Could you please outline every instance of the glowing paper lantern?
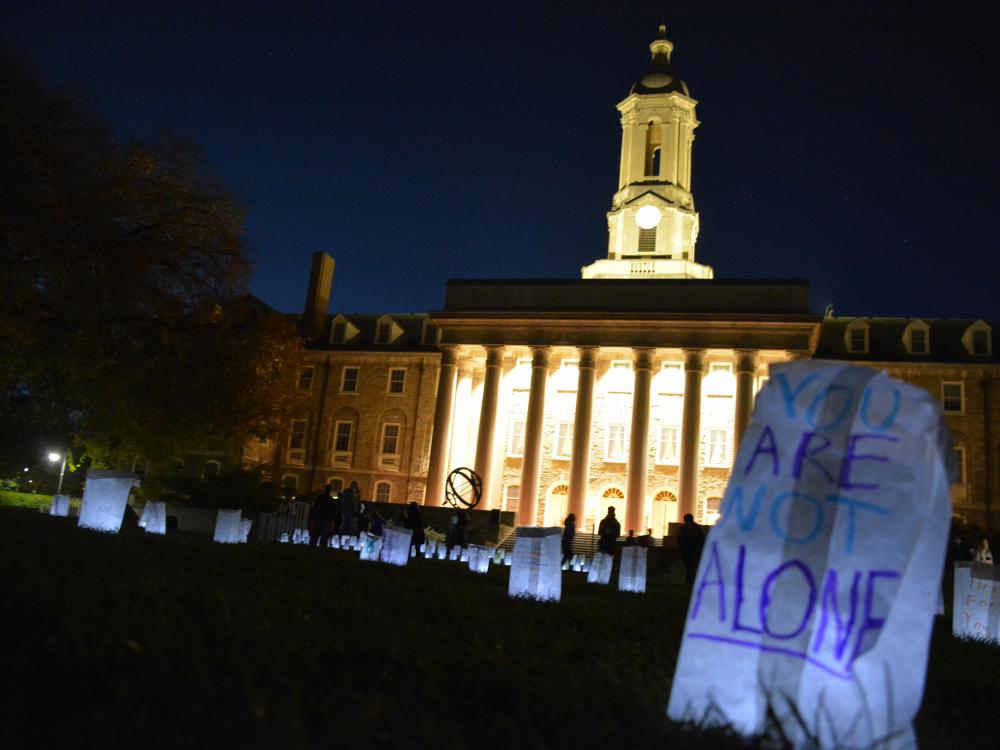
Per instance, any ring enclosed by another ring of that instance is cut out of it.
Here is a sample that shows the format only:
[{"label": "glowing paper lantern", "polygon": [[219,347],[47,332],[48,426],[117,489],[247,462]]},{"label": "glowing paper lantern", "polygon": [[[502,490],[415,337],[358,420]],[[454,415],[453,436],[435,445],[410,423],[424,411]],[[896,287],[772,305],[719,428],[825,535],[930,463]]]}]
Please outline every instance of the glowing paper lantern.
[{"label": "glowing paper lantern", "polygon": [[469,553],[467,547],[460,548],[460,553],[459,560],[462,562],[467,562],[469,558]]},{"label": "glowing paper lantern", "polygon": [[488,572],[490,562],[493,552],[491,548],[478,545],[470,545],[468,548],[468,558],[470,570],[476,573],[484,574]]},{"label": "glowing paper lantern", "polygon": [[513,555],[509,554],[504,556],[503,561],[503,565],[507,567],[512,567]]},{"label": "glowing paper lantern", "polygon": [[407,565],[411,550],[412,530],[407,528],[386,526],[383,531],[381,550],[381,560],[387,563],[399,566]]},{"label": "glowing paper lantern", "polygon": [[88,472],[77,526],[116,534],[120,529],[131,488],[139,486],[140,481],[134,474],[111,471],[98,471],[92,470]]},{"label": "glowing paper lantern", "polygon": [[360,538],[360,560],[378,561],[379,559],[382,546],[382,538],[376,536],[367,532],[363,532]]},{"label": "glowing paper lantern", "polygon": [[144,529],[147,533],[163,535],[166,533],[166,504],[163,502],[147,502],[138,523],[139,527]]},{"label": "glowing paper lantern", "polygon": [[957,636],[981,639],[996,642],[1000,641],[1000,569],[990,564],[971,562],[956,562],[955,567],[955,576],[953,618],[953,634]]},{"label": "glowing paper lantern", "polygon": [[49,514],[53,516],[67,517],[69,513],[70,501],[69,495],[63,494],[57,494],[53,496],[53,500],[49,509]]},{"label": "glowing paper lantern", "polygon": [[448,551],[446,545],[440,544],[437,548],[437,554],[438,560],[446,560],[448,556]]},{"label": "glowing paper lantern", "polygon": [[447,558],[451,561],[458,561],[460,557],[461,553],[461,548],[456,546],[452,547]]},{"label": "glowing paper lantern", "polygon": [[518,527],[508,587],[508,596],[533,598],[542,601],[558,601],[561,596],[561,547],[562,527],[541,528],[533,527]]},{"label": "glowing paper lantern", "polygon": [[591,562],[589,558],[584,557],[581,566],[581,572],[588,573],[588,575],[591,566]]},{"label": "glowing paper lantern", "polygon": [[573,554],[571,561],[571,569],[575,572],[581,572],[583,565],[583,556],[578,554]]},{"label": "glowing paper lantern", "polygon": [[437,547],[437,540],[428,540],[423,546],[423,552],[425,559],[433,559],[436,553]]},{"label": "glowing paper lantern", "polygon": [[236,510],[218,509],[217,514],[216,523],[214,532],[213,541],[220,543],[239,543],[240,534],[241,510]]},{"label": "glowing paper lantern", "polygon": [[647,558],[647,548],[634,546],[622,547],[619,572],[619,590],[625,592],[645,593],[646,588]]},{"label": "glowing paper lantern", "polygon": [[347,535],[340,535],[340,548],[345,550],[352,549],[351,542],[351,537]]},{"label": "glowing paper lantern", "polygon": [[789,746],[847,747],[887,746],[916,747],[911,723],[922,700],[930,635],[951,513],[949,498],[951,443],[937,400],[928,393],[870,369],[835,363],[798,361],[772,366],[768,384],[758,395],[752,423],[745,434],[724,499],[722,517],[708,535],[694,585],[668,708],[671,719],[707,725],[729,725],[746,736],[779,729]]},{"label": "glowing paper lantern", "polygon": [[329,540],[329,544],[330,548],[335,549],[340,549],[341,543],[341,538],[336,535],[332,535]]},{"label": "glowing paper lantern", "polygon": [[280,536],[280,540],[278,540],[282,543],[288,543],[289,541],[289,537],[287,532],[283,532]]},{"label": "glowing paper lantern", "polygon": [[252,519],[241,519],[239,531],[239,543],[247,543],[252,526]]},{"label": "glowing paper lantern", "polygon": [[589,569],[587,583],[609,584],[614,560],[612,555],[601,552],[597,552],[594,557]]}]

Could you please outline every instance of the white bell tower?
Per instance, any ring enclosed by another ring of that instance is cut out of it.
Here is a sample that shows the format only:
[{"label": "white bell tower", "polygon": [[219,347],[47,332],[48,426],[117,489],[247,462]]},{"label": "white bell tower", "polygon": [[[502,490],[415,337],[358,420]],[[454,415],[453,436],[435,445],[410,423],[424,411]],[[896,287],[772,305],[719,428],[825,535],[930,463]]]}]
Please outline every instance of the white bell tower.
[{"label": "white bell tower", "polygon": [[651,43],[652,67],[632,88],[628,97],[618,104],[623,132],[618,190],[612,198],[612,210],[608,213],[609,241],[608,257],[581,268],[583,279],[667,278],[684,279],[709,279],[713,277],[713,268],[695,262],[695,245],[698,233],[698,216],[691,191],[691,155],[695,129],[699,123],[695,114],[696,101],[691,98],[686,84],[671,71],[670,61],[673,45],[666,37],[665,26],[661,25],[656,39]]}]

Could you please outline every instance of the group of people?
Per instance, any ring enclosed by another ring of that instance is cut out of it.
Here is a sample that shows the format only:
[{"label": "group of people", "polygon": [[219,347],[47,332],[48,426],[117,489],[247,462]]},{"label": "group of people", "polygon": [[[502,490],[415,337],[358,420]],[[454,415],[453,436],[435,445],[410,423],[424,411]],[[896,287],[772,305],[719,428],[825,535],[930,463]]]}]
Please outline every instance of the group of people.
[{"label": "group of people", "polygon": [[972,548],[966,546],[957,528],[953,532],[946,560],[946,565],[950,571],[954,562],[963,561],[973,561],[993,565],[994,560],[988,539],[982,536]]},{"label": "group of people", "polygon": [[[387,521],[373,505],[366,506],[361,500],[357,482],[351,482],[350,486],[334,497],[330,483],[318,495],[309,512],[310,543],[314,546],[326,546],[331,536],[340,535],[355,535],[367,532],[382,537]],[[408,528],[412,531],[411,543],[419,548],[425,541],[425,533],[418,503],[412,502],[401,510],[393,525]]]}]

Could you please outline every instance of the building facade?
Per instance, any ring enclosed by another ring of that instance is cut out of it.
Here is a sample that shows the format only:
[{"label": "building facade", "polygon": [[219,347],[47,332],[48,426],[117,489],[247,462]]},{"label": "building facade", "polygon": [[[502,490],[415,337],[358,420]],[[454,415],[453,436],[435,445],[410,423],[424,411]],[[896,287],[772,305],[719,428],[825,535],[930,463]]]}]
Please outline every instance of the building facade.
[{"label": "building facade", "polygon": [[1000,359],[993,353],[992,326],[986,322],[825,318],[809,311],[806,281],[717,281],[712,268],[695,262],[698,221],[691,185],[696,102],[671,67],[672,46],[662,28],[651,46],[652,66],[618,105],[622,130],[620,177],[608,217],[608,256],[582,268],[580,280],[450,280],[443,309],[429,314],[327,315],[334,265],[330,256],[316,254],[303,320],[310,333],[308,364],[297,385],[308,401],[273,445],[258,447],[255,459],[272,462],[274,476],[288,493],[304,493],[357,480],[364,498],[441,505],[448,473],[459,466],[473,467],[483,480],[482,508],[515,511],[520,525],[556,525],[573,511],[582,530],[592,529],[610,506],[616,507],[624,529],[661,536],[688,511],[705,524],[715,521],[738,445],[771,364],[794,358],[817,357],[865,363],[940,395],[963,471],[952,495],[957,511],[981,521],[997,511],[1000,423],[996,413]]}]

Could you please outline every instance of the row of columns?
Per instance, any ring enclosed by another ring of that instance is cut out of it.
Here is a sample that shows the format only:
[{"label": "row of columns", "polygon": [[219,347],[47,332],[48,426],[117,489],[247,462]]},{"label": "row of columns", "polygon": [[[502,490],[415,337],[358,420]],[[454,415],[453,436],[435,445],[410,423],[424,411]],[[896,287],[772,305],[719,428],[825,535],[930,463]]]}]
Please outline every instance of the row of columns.
[{"label": "row of columns", "polygon": [[[653,348],[634,348],[633,353],[634,380],[630,447],[627,468],[625,528],[640,531],[645,503],[648,463],[650,401],[653,370]],[[518,509],[518,525],[534,525],[538,504],[546,395],[551,347],[535,345],[532,349],[531,375],[525,429]],[[590,467],[593,403],[596,374],[597,347],[579,347],[579,364],[567,511],[581,518],[585,516]],[[679,516],[696,511],[699,465],[701,400],[705,349],[685,349],[685,381],[679,462]],[[426,504],[443,505],[459,366],[457,346],[444,346],[443,350],[425,499]],[[504,346],[488,345],[474,467],[481,480],[487,504],[494,478],[494,452]],[[736,352],[735,373],[736,379],[734,456],[751,418],[757,351]]]}]

